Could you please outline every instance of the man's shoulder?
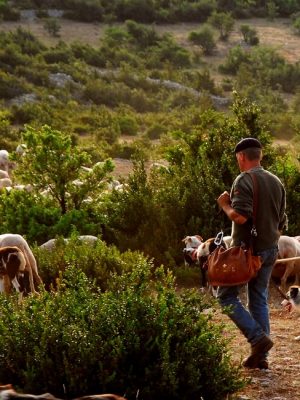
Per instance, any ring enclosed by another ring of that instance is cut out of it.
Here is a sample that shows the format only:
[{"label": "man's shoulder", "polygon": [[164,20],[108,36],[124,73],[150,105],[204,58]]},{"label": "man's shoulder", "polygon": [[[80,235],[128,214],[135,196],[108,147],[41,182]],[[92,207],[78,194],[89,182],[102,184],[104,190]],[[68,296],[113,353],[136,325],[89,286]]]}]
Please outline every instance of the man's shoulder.
[{"label": "man's shoulder", "polygon": [[246,172],[241,172],[235,179],[233,184],[234,186],[239,185],[247,185],[248,181],[249,183],[251,179],[248,173]]},{"label": "man's shoulder", "polygon": [[283,186],[281,181],[279,177],[273,173],[267,170],[263,169],[260,172],[260,176],[261,174],[262,178],[272,180],[278,184],[282,186]]}]

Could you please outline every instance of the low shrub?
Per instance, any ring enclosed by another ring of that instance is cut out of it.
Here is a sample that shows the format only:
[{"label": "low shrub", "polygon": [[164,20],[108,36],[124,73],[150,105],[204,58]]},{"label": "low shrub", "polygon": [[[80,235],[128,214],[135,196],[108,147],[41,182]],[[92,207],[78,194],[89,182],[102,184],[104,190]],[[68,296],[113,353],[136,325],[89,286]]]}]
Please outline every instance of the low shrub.
[{"label": "low shrub", "polygon": [[141,256],[130,263],[131,271],[120,276],[111,276],[107,292],[99,292],[77,265],[73,265],[74,257],[69,262],[69,266],[59,280],[57,291],[43,292],[37,297],[32,296],[25,299],[21,306],[17,304],[17,298],[0,298],[1,313],[0,330],[0,380],[9,382],[27,392],[36,393],[48,391],[58,396],[74,397],[90,393],[112,392],[123,394],[130,400],[136,398],[136,392],[143,400],[158,399],[176,400],[205,399],[221,400],[244,385],[238,368],[232,364],[228,350],[228,341],[222,334],[223,326],[213,323],[210,316],[202,311],[211,306],[211,301],[192,290],[177,293],[172,276],[160,268],[154,274],[152,264]]}]

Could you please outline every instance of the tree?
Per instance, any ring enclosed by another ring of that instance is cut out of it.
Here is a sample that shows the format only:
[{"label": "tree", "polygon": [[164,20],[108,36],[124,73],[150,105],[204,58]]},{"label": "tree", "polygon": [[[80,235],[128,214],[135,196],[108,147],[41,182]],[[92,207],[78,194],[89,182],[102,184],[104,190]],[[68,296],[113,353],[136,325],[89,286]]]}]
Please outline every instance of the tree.
[{"label": "tree", "polygon": [[39,131],[27,126],[23,135],[23,140],[27,147],[26,153],[17,160],[17,167],[15,174],[21,178],[23,182],[32,184],[37,191],[48,189],[51,195],[58,203],[61,209],[63,215],[70,209],[79,209],[84,199],[90,195],[94,195],[103,189],[104,183],[107,178],[107,174],[113,170],[113,166],[112,161],[108,160],[94,168],[88,173],[83,181],[79,181],[79,185],[74,184],[75,180],[81,177],[84,172],[81,167],[90,161],[87,153],[72,145],[71,136],[55,130],[48,126],[43,126]]},{"label": "tree", "polygon": [[220,34],[220,39],[225,41],[226,40],[227,40],[230,33],[233,29],[235,21],[231,14],[232,13],[224,12],[220,12],[214,11],[208,20],[209,23],[219,30]]},{"label": "tree", "polygon": [[278,13],[278,7],[275,2],[271,0],[272,1],[270,1],[266,3],[267,11],[267,15],[269,20],[272,21],[277,17]]},{"label": "tree", "polygon": [[190,32],[189,37],[188,37],[190,41],[194,43],[195,45],[199,45],[203,50],[204,54],[208,55],[212,54],[213,51],[216,46],[216,44],[214,38],[214,33],[210,26],[206,25],[205,25],[199,30]]},{"label": "tree", "polygon": [[296,31],[296,34],[299,35],[300,35],[300,17],[298,17],[298,19],[297,17],[293,23],[293,27]]},{"label": "tree", "polygon": [[44,28],[51,36],[56,37],[60,37],[59,32],[61,28],[61,27],[57,19],[55,18],[47,18],[45,21],[44,26]]},{"label": "tree", "polygon": [[257,45],[259,42],[259,38],[258,38],[256,30],[252,28],[248,25],[246,24],[244,24],[240,26],[240,30],[243,36],[244,42],[250,45]]}]

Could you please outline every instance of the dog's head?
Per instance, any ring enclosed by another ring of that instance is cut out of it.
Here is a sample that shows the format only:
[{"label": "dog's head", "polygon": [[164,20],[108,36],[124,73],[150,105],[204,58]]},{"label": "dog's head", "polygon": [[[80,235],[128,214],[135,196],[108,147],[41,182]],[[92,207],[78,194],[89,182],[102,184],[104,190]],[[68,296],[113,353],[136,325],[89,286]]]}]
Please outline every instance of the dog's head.
[{"label": "dog's head", "polygon": [[300,312],[300,287],[298,286],[291,286],[288,291],[287,294],[287,300],[285,300],[280,304],[285,307],[290,311],[295,310],[296,310]]},{"label": "dog's head", "polygon": [[196,250],[203,241],[202,237],[199,235],[195,235],[191,236],[187,236],[181,241],[185,243],[185,247],[183,251],[184,262],[186,266],[191,265],[197,263]]},{"label": "dog's head", "polygon": [[289,300],[294,306],[296,308],[300,311],[300,287],[298,286],[291,286],[288,291],[287,294],[287,298],[288,296]]},{"label": "dog's head", "polygon": [[199,235],[194,235],[192,236],[187,236],[183,239],[182,240],[187,248],[196,248],[203,242],[203,238]]},{"label": "dog's head", "polygon": [[[210,238],[200,245],[197,250],[197,257],[198,261],[201,257],[207,257],[218,247],[215,243],[215,238]],[[221,245],[225,246],[226,245],[222,242],[221,241]]]}]

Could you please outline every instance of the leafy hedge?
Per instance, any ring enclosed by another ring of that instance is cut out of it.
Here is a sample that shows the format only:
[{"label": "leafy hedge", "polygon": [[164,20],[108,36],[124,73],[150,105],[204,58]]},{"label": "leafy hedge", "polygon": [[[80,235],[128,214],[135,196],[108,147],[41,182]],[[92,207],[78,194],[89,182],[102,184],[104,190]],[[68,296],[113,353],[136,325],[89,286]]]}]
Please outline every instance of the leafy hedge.
[{"label": "leafy hedge", "polygon": [[56,292],[41,291],[38,297],[27,297],[21,305],[17,305],[17,299],[0,297],[1,314],[0,329],[0,381],[12,383],[26,392],[39,393],[47,391],[59,396],[73,397],[86,394],[108,392],[124,394],[130,400],[136,398],[137,393],[145,400],[156,398],[173,400],[207,399],[220,400],[242,387],[244,383],[237,366],[232,365],[228,349],[228,340],[223,337],[221,325],[214,324],[204,310],[211,306],[210,302],[196,291],[185,291],[178,294],[171,275],[160,268],[153,274],[152,263],[140,256],[130,266],[131,272],[108,279],[108,291],[100,292],[89,280],[78,265],[74,266],[73,259],[59,280]]}]

